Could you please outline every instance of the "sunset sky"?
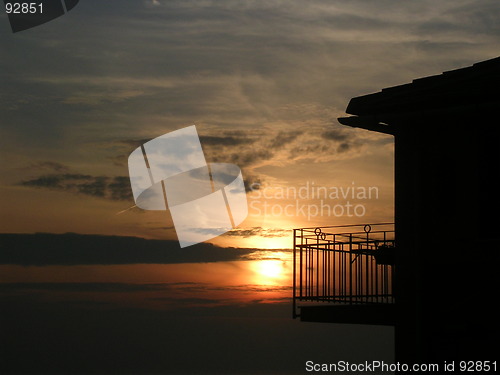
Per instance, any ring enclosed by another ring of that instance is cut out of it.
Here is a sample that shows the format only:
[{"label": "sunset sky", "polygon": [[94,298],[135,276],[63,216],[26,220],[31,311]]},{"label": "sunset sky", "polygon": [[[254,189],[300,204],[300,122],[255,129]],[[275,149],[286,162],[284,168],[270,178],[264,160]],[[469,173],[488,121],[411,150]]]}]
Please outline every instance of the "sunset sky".
[{"label": "sunset sky", "polygon": [[[351,98],[498,56],[500,48],[500,3],[496,0],[419,0],[415,1],[373,0],[326,1],[132,0],[106,1],[82,0],[71,12],[46,24],[13,34],[6,15],[0,14],[0,190],[0,233],[38,233],[131,236],[154,240],[169,240],[170,247],[179,249],[170,213],[140,210],[135,205],[130,186],[127,162],[129,154],[144,142],[179,128],[196,125],[207,162],[234,163],[241,168],[248,190],[249,216],[239,227],[208,242],[223,248],[291,249],[293,228],[356,223],[389,222],[393,220],[393,137],[341,126],[338,122]],[[291,274],[289,252],[247,252],[216,257],[220,262],[211,268],[202,262],[215,260],[201,256],[188,267],[181,260],[135,265],[90,262],[38,264],[10,263],[2,259],[2,294],[12,300],[44,290],[37,301],[92,300],[94,304],[113,303],[123,309],[143,304],[154,310],[164,303],[175,309],[205,306],[234,308],[250,302],[257,309],[262,301],[275,302],[287,313]],[[335,212],[311,214],[296,207],[312,207],[353,204],[362,215]],[[340,328],[340,336],[352,338],[351,353],[368,330]],[[297,334],[314,331],[319,343],[328,341],[331,328],[297,328]],[[312,196],[315,186],[328,190],[328,197]],[[150,285],[139,293],[132,293],[130,284]],[[382,330],[377,335],[384,343],[391,332]],[[365,341],[364,351],[379,344]],[[74,289],[74,283],[83,283],[87,289]],[[372,195],[357,194],[371,187]],[[289,333],[289,321],[281,328]]]},{"label": "sunset sky", "polygon": [[[258,182],[270,195],[273,188],[300,187],[310,183],[325,187],[378,186],[379,198],[360,201],[367,209],[363,217],[319,215],[309,219],[300,213],[284,218],[269,212],[264,218],[255,208],[240,228],[215,242],[237,246],[273,247],[287,243],[276,238],[285,234],[279,231],[302,226],[391,221],[393,213],[393,137],[342,127],[335,119],[342,116],[350,98],[487,59],[497,55],[499,43],[497,1],[452,1],[433,2],[355,1],[320,2],[282,1],[271,2],[191,1],[135,1],[105,2],[84,1],[69,14],[43,26],[15,34],[9,32],[8,20],[2,15],[2,94],[1,98],[2,124],[2,231],[19,233],[42,232],[67,232],[127,235],[175,240],[170,214],[134,209],[118,214],[134,205],[128,179],[127,156],[143,142],[176,129],[196,124],[208,162],[232,162],[241,167],[247,183]],[[268,204],[286,206],[284,197]],[[331,205],[347,203],[345,199],[327,201]]]}]

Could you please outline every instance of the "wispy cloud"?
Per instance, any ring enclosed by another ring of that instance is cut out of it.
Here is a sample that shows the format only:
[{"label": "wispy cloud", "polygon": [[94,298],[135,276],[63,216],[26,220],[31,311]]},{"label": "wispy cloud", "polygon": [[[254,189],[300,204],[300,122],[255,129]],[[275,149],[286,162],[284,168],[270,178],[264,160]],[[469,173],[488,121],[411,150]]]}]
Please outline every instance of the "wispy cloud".
[{"label": "wispy cloud", "polygon": [[253,228],[238,229],[234,229],[225,233],[223,236],[227,236],[248,237],[256,236],[267,237],[282,237],[290,235],[290,230],[272,228],[252,227]]},{"label": "wispy cloud", "polygon": [[112,177],[67,173],[60,174],[51,174],[43,175],[33,179],[21,181],[19,185],[26,187],[51,189],[86,195],[94,197],[121,201],[132,200],[132,195],[129,178],[128,176],[118,176]]}]

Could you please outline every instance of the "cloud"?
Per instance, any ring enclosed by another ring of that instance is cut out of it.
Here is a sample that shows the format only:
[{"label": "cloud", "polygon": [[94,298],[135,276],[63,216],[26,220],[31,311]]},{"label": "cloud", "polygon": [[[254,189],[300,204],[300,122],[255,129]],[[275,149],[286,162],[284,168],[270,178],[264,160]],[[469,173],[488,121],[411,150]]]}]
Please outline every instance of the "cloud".
[{"label": "cloud", "polygon": [[35,234],[0,234],[0,264],[35,265],[39,266],[50,265],[109,264],[126,264],[151,263],[158,264],[181,263],[212,262],[240,260],[244,256],[256,251],[255,249],[225,248],[206,243],[194,245],[187,249],[181,249],[177,241],[165,240],[151,240],[135,237],[105,236],[97,235],[84,235],[71,233],[61,234],[39,233]]},{"label": "cloud", "polygon": [[269,237],[279,237],[290,236],[290,230],[266,228],[258,227],[251,227],[253,228],[239,229],[234,229],[223,234],[223,236],[230,236],[245,237],[245,238],[254,236]]},{"label": "cloud", "polygon": [[44,188],[55,190],[60,190],[73,193],[86,195],[99,198],[103,198],[112,200],[125,201],[133,199],[128,176],[117,176],[113,177],[99,176],[94,176],[82,174],[68,173],[50,174],[40,176],[32,179],[22,181],[18,184],[25,187]]},{"label": "cloud", "polygon": [[215,136],[205,135],[199,137],[202,145],[219,146],[236,146],[244,144],[246,145],[253,144],[256,140],[249,137],[236,137],[231,135],[227,136]]},{"label": "cloud", "polygon": [[297,130],[292,131],[281,131],[270,141],[269,146],[272,149],[280,149],[291,143],[297,139],[303,132],[299,130]]},{"label": "cloud", "polygon": [[[359,135],[340,128],[333,128],[325,131],[323,127],[319,126],[307,127],[302,125],[297,129],[292,130],[272,129],[258,136],[246,135],[239,139],[251,139],[251,142],[236,142],[230,137],[226,138],[222,136],[214,137],[216,141],[204,143],[203,139],[212,139],[203,135],[202,141],[208,160],[218,162],[230,162],[238,165],[251,173],[256,174],[255,168],[264,165],[288,164],[297,157],[313,159],[329,157],[334,160],[338,154],[353,148],[355,143],[359,143]],[[343,147],[332,147],[331,143],[326,141],[334,141]],[[219,145],[225,145],[224,149],[220,149]]]},{"label": "cloud", "polygon": [[260,190],[260,189],[264,182],[265,181],[262,176],[258,176],[253,174],[250,172],[245,171],[243,178],[244,178],[244,184],[246,193],[258,190]]},{"label": "cloud", "polygon": [[321,133],[321,137],[328,140],[337,141],[344,141],[348,140],[348,135],[344,129],[336,128],[331,128]]},{"label": "cloud", "polygon": [[230,162],[236,164],[241,167],[245,167],[254,165],[260,162],[267,161],[273,157],[274,153],[272,150],[268,149],[261,148],[257,148],[253,150],[246,150],[240,153],[236,152],[232,153],[229,158]]},{"label": "cloud", "polygon": [[49,161],[41,161],[39,162],[33,163],[26,169],[35,170],[48,170],[58,172],[69,172],[70,170],[71,169],[67,166],[57,162]]}]

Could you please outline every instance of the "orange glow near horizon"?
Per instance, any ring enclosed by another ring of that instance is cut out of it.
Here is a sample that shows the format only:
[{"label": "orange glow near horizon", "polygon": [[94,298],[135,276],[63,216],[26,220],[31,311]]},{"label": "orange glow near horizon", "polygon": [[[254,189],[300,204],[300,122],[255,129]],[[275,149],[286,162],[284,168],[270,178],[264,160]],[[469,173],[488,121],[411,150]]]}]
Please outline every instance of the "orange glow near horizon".
[{"label": "orange glow near horizon", "polygon": [[242,244],[246,244],[246,247],[252,248],[265,249],[292,249],[292,240],[291,236],[283,236],[269,237],[255,236],[248,238],[244,238],[240,240]]},{"label": "orange glow near horizon", "polygon": [[265,236],[255,235],[246,237],[238,236],[224,236],[217,237],[209,241],[215,245],[223,247],[232,247],[239,248],[260,249],[266,250],[283,249],[292,249],[293,245],[292,240],[292,230],[287,235],[279,236]]},{"label": "orange glow near horizon", "polygon": [[[212,306],[234,304],[283,302],[283,300],[290,297],[290,289],[292,277],[290,254],[278,251],[258,251],[246,260],[205,263],[155,264],[101,265],[55,266],[35,266],[29,267],[5,265],[0,266],[3,277],[2,283],[27,283],[28,291],[31,283],[48,284],[40,298],[49,301],[76,300],[111,303],[118,306],[164,309],[192,306]],[[69,291],[65,288],[58,289],[55,285],[60,284],[80,285],[81,290]]]}]

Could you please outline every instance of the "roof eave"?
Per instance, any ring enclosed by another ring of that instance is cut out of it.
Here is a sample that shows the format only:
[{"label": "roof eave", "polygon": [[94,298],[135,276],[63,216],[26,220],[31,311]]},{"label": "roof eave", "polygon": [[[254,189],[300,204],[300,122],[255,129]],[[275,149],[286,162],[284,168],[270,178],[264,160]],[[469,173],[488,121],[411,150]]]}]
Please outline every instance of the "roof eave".
[{"label": "roof eave", "polygon": [[340,124],[352,127],[359,128],[386,134],[395,135],[395,129],[393,126],[382,123],[370,116],[353,116],[349,117],[343,117],[337,118]]}]

